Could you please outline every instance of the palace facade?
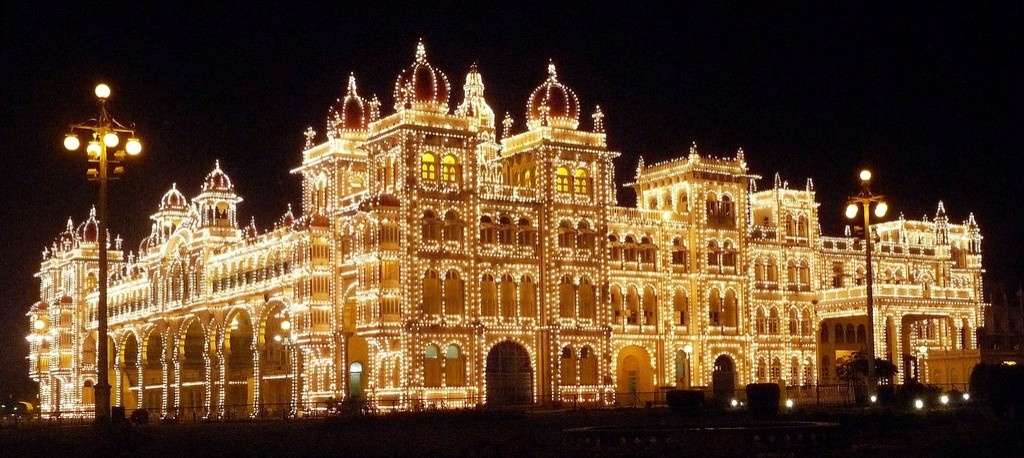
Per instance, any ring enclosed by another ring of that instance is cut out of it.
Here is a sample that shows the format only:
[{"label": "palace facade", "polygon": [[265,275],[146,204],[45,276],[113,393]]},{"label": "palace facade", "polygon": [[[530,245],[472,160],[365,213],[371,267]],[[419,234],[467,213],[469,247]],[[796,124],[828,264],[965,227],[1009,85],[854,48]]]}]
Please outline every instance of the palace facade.
[{"label": "palace facade", "polygon": [[[648,166],[641,160],[629,185],[636,194],[636,208],[618,206],[613,161],[620,154],[608,149],[600,107],[586,116],[577,97],[549,64],[548,76],[527,98],[524,128],[516,129],[510,115],[499,124],[487,101],[482,76],[474,65],[466,75],[461,102],[451,109],[448,77],[429,63],[421,42],[413,62],[395,80],[393,109],[382,116],[378,99],[359,96],[354,76],[328,116],[325,136],[310,130],[298,169],[303,189],[300,215],[288,211],[269,231],[238,223],[240,198],[222,165],[214,164],[199,193],[190,199],[172,185],[152,214],[152,232],[134,249],[99,232],[94,214],[77,226],[71,222],[46,251],[38,273],[40,298],[30,309],[30,374],[39,384],[43,412],[90,412],[96,379],[98,242],[109,245],[109,376],[112,404],[175,416],[238,416],[291,411],[309,403],[357,395],[382,409],[558,402],[627,403],[648,399],[662,387],[707,387],[722,393],[752,382],[783,381],[788,385],[839,384],[837,365],[866,346],[865,248],[860,234],[822,235],[813,184],[793,189],[776,175],[771,188],[759,191],[741,150],[732,158],[710,158],[691,147],[688,156]],[[932,219],[887,221],[873,226],[878,242],[873,245],[876,353],[898,364],[897,383],[916,376],[930,383],[965,383],[979,356],[975,331],[983,322],[981,234],[972,214],[963,224],[951,223],[940,202]]]}]

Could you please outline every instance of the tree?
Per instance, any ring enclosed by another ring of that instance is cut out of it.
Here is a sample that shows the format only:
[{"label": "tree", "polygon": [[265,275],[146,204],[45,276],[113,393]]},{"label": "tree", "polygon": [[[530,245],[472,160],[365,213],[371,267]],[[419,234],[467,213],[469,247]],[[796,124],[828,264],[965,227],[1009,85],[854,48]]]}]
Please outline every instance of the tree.
[{"label": "tree", "polygon": [[[861,352],[854,352],[851,356],[840,364],[837,369],[837,373],[840,379],[851,385],[859,385],[866,384],[868,372],[868,362],[867,355]],[[890,361],[875,357],[875,373],[877,378],[881,381],[886,380],[890,382],[898,371],[897,367]]]}]

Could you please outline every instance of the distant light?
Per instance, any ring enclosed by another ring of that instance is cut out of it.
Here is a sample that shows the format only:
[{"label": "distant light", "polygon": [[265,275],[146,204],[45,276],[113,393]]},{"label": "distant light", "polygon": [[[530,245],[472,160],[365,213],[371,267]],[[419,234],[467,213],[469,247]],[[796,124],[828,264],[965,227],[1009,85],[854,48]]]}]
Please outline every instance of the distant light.
[{"label": "distant light", "polygon": [[916,408],[920,410],[921,409],[923,409],[924,405],[924,401],[921,399],[916,399],[914,403],[915,407]]},{"label": "distant light", "polygon": [[964,401],[968,401],[970,398],[970,394],[965,392],[966,393],[963,393],[962,397]]},{"label": "distant light", "polygon": [[280,335],[276,335],[275,333],[273,340],[274,339],[275,342],[280,342],[282,339]]},{"label": "distant light", "polygon": [[872,403],[876,403],[877,401],[877,395],[871,395],[870,398],[870,402]]},{"label": "distant light", "polygon": [[794,401],[791,399],[787,399],[785,403],[785,406],[788,408],[793,408],[794,406]]},{"label": "distant light", "polygon": [[731,406],[733,407],[737,407],[739,404],[738,400],[734,399],[732,399],[731,402]]},{"label": "distant light", "polygon": [[87,153],[91,156],[99,156],[101,149],[100,142],[93,140],[88,143],[87,149]]},{"label": "distant light", "polygon": [[940,396],[940,403],[944,405],[948,404],[949,400],[949,396],[945,394],[944,394]]},{"label": "distant light", "polygon": [[862,181],[866,182],[871,180],[872,175],[870,171],[865,169],[860,172],[859,176],[861,180]]},{"label": "distant light", "polygon": [[44,329],[46,325],[43,319],[39,318],[41,319],[37,319],[34,323],[34,327],[36,330],[40,330]]},{"label": "distant light", "polygon": [[693,350],[693,346],[690,344],[686,344],[683,348],[683,350],[685,354],[689,355],[691,354]]},{"label": "distant light", "polygon": [[111,90],[109,86],[101,83],[102,84],[97,85],[95,89],[95,95],[99,98],[103,100],[107,99],[111,95]]},{"label": "distant light", "polygon": [[290,330],[290,321],[287,320],[283,320],[280,325],[281,330],[287,331]]}]

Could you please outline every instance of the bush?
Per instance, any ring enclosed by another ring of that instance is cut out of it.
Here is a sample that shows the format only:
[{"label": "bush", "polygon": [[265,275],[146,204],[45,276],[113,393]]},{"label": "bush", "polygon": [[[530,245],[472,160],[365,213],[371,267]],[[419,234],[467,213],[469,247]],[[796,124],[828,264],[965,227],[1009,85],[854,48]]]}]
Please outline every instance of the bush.
[{"label": "bush", "polygon": [[986,403],[997,414],[1008,420],[1019,420],[1024,417],[1014,414],[1024,408],[1024,394],[1019,387],[1024,386],[1024,367],[998,364],[979,364],[973,369],[970,380],[970,388],[972,395]]},{"label": "bush", "polygon": [[695,415],[705,408],[705,396],[703,391],[697,390],[669,390],[666,394],[666,401],[671,412],[678,415],[691,416]]},{"label": "bush", "polygon": [[915,382],[909,382],[900,387],[896,395],[896,404],[897,408],[913,408],[913,404],[918,399],[922,399],[927,406],[933,406],[937,404],[942,391],[940,387],[922,384]]},{"label": "bush", "polygon": [[149,413],[147,409],[136,409],[131,413],[130,420],[137,424],[144,424],[148,423],[149,419]]},{"label": "bush", "polygon": [[774,417],[778,414],[781,391],[779,385],[774,383],[754,383],[746,385],[746,391],[748,408],[755,418],[769,418]]}]

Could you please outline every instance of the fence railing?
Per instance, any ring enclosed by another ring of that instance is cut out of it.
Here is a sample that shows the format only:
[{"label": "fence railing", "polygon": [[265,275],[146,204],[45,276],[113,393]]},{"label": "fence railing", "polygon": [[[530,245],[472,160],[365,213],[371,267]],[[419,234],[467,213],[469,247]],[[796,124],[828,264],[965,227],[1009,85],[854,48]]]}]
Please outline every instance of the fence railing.
[{"label": "fence railing", "polygon": [[[609,393],[601,395],[593,393],[538,397],[520,396],[505,402],[489,402],[485,396],[454,398],[406,398],[376,401],[351,398],[298,403],[233,404],[213,406],[190,406],[165,409],[131,409],[113,406],[111,417],[116,420],[122,419],[138,422],[261,421],[311,419],[351,415],[380,415],[396,412],[420,412],[476,409],[522,411],[599,409],[631,407],[642,408],[662,407],[666,405],[666,394],[675,387],[664,387],[654,391],[637,391]],[[809,385],[785,387],[783,397],[800,406],[847,406],[857,403],[857,388],[850,385]],[[73,411],[44,411],[15,417],[11,416],[0,418],[1,424],[30,424],[67,425],[88,424],[93,421],[94,409]],[[705,392],[705,398],[729,405],[733,400],[745,404],[746,394],[742,387],[716,392],[709,387],[693,387]],[[947,393],[968,391],[965,384],[928,385]]]}]

